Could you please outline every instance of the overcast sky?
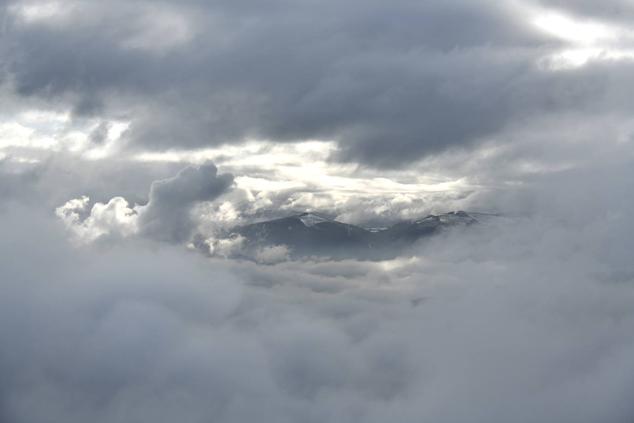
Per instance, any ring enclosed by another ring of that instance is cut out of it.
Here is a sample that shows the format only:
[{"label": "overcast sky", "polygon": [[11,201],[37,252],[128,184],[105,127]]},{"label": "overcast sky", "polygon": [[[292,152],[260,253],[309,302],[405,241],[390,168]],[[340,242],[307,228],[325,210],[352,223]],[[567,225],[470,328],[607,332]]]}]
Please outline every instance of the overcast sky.
[{"label": "overcast sky", "polygon": [[527,183],[530,178],[594,164],[603,151],[629,150],[634,35],[627,21],[634,8],[630,2],[503,1],[217,1],[32,1],[3,1],[0,49],[0,152],[7,167],[46,168],[46,189],[52,207],[83,194],[103,203],[118,194],[132,203],[146,203],[151,181],[170,177],[187,164],[212,160],[221,170],[234,176],[235,186],[260,200],[259,208],[327,208],[355,223],[374,218],[410,217],[407,211],[384,201],[406,201],[416,214],[470,206],[479,193]]},{"label": "overcast sky", "polygon": [[[634,268],[632,264],[634,214],[634,2],[627,0],[108,0],[0,0],[0,421],[10,423],[69,422],[487,422],[630,423],[634,417]],[[288,259],[284,249],[268,251],[259,262],[223,259],[234,246],[216,239],[221,230],[260,219],[303,211],[322,211],[344,222],[373,227],[455,210],[494,213],[499,217],[472,229],[434,237],[391,261]],[[210,250],[200,255],[200,242]]]}]

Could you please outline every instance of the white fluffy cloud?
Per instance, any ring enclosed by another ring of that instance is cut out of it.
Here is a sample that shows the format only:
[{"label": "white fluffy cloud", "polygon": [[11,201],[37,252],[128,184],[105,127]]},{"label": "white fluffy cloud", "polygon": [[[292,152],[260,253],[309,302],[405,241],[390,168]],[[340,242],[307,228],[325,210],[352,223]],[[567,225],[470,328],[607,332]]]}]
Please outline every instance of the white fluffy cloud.
[{"label": "white fluffy cloud", "polygon": [[[138,214],[123,197],[114,197],[105,204],[97,202],[88,211],[90,199],[86,195],[80,198],[72,199],[56,209],[56,214],[72,232],[75,238],[81,242],[92,242],[104,236],[125,237],[138,233]],[[83,220],[81,215],[87,215]]]},{"label": "white fluffy cloud", "polygon": [[56,214],[74,234],[77,239],[83,242],[91,242],[105,238],[123,238],[138,234],[152,238],[173,242],[183,242],[188,240],[195,224],[191,216],[194,207],[199,203],[213,200],[228,190],[233,180],[232,176],[228,174],[218,175],[217,169],[213,163],[206,163],[196,166],[189,166],[181,170],[176,176],[153,182],[150,188],[149,200],[146,205],[136,205],[132,207],[123,197],[115,197],[104,203],[97,202],[88,210],[90,199],[86,196],[70,200],[56,208]]}]

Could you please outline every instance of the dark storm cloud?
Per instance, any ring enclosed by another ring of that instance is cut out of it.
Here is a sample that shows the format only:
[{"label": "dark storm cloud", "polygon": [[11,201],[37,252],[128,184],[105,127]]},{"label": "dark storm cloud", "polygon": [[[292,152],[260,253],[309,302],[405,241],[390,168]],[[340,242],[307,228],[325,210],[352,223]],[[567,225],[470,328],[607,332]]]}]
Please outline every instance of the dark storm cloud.
[{"label": "dark storm cloud", "polygon": [[[416,2],[402,0],[393,2],[311,2],[151,2],[77,2],[47,20],[24,23],[14,13],[10,31],[3,44],[14,46],[5,54],[16,89],[24,96],[39,96],[71,105],[77,113],[115,115],[133,120],[129,137],[133,148],[148,149],[183,148],[238,141],[250,137],[287,141],[310,138],[334,139],[339,141],[344,159],[391,166],[452,147],[472,143],[511,124],[538,115],[568,111],[585,112],[610,97],[610,74],[630,71],[629,67],[615,65],[556,73],[538,69],[536,61],[557,44],[539,35],[510,4],[484,1]],[[629,93],[628,84],[618,86]]]},{"label": "dark storm cloud", "polygon": [[218,174],[216,166],[212,163],[208,163],[198,166],[190,166],[182,170],[174,177],[153,182],[151,186],[147,205],[139,208],[139,226],[142,234],[150,237],[173,242],[185,241],[190,237],[193,226],[189,214],[196,203],[213,200],[225,192],[231,185],[233,181],[233,176],[228,174]]}]

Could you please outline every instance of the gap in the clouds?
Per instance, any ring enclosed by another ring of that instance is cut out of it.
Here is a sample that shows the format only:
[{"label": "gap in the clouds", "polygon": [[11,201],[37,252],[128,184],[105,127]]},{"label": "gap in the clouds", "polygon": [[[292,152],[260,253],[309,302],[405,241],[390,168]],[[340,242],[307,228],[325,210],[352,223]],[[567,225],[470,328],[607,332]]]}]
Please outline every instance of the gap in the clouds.
[{"label": "gap in the clouds", "polygon": [[[498,214],[455,212],[427,216],[412,220],[401,220],[384,227],[359,226],[338,221],[335,216],[313,212],[294,213],[287,217],[282,211],[265,211],[249,217],[222,202],[214,215],[213,202],[195,196],[183,203],[181,190],[184,186],[193,193],[201,191],[197,183],[221,185],[215,196],[221,195],[229,177],[225,173],[215,176],[219,182],[200,180],[197,175],[204,167],[187,167],[173,178],[153,183],[148,204],[131,206],[123,197],[116,197],[105,203],[93,202],[86,196],[71,200],[56,209],[56,215],[65,225],[76,242],[80,244],[101,244],[122,243],[129,239],[145,239],[181,245],[210,257],[255,261],[262,264],[274,264],[286,261],[321,260],[344,260],[348,259],[378,261],[390,260],[411,255],[417,245],[430,239],[458,231],[469,232],[472,226],[485,225],[500,218]],[[285,217],[262,219],[268,213]],[[214,165],[204,165],[211,168],[216,175]]]},{"label": "gap in the clouds", "polygon": [[[343,232],[358,231],[362,239],[378,238],[376,229],[421,220],[433,213],[443,213],[450,210],[459,210],[474,188],[463,178],[444,176],[437,171],[422,172],[417,167],[389,170],[361,168],[357,164],[333,162],[331,158],[338,145],[331,141],[307,141],[281,144],[270,141],[251,140],[241,144],[227,145],[201,150],[155,153],[141,153],[124,160],[132,167],[136,164],[183,165],[183,171],[196,174],[213,162],[226,175],[232,175],[233,185],[215,198],[191,197],[191,204],[173,205],[177,219],[165,215],[155,222],[158,232],[168,232],[172,229],[183,234],[177,236],[179,242],[190,240],[195,246],[217,254],[227,254],[241,244],[236,228],[264,220],[289,218],[305,212],[322,213],[329,216],[335,229],[332,234],[336,239],[348,236],[336,233],[344,228]],[[57,207],[57,214],[80,242],[94,242],[99,239],[124,238],[142,233],[139,221],[152,201],[150,191],[148,203],[133,204],[128,198],[118,196],[95,202],[86,197],[76,197]],[[251,250],[248,255],[262,261],[274,261],[293,254],[284,242],[268,243]],[[177,204],[184,191],[205,193],[205,185],[214,180],[193,179],[190,186],[178,181],[178,176],[156,181],[151,186],[162,186],[170,179],[178,188],[172,194]],[[386,244],[385,240],[361,242],[367,249],[367,244]],[[307,243],[318,243],[312,235],[304,234]],[[291,250],[297,250],[298,245],[291,245]],[[395,235],[390,243],[400,237]]]},{"label": "gap in the clouds", "polygon": [[579,18],[554,9],[538,9],[531,10],[530,15],[532,23],[537,29],[565,43],[564,46],[540,58],[537,64],[540,69],[547,71],[562,71],[571,70],[593,64],[600,64],[601,62],[634,61],[634,31],[627,27],[619,25],[613,22],[609,23],[597,20]]},{"label": "gap in the clouds", "polygon": [[61,111],[52,109],[25,107],[22,111],[0,113],[0,152],[10,153],[14,160],[23,161],[40,162],[55,154],[72,154],[79,160],[96,160],[109,158],[115,156],[122,146],[125,132],[129,129],[131,122],[119,119],[96,117],[76,117],[69,110]]}]

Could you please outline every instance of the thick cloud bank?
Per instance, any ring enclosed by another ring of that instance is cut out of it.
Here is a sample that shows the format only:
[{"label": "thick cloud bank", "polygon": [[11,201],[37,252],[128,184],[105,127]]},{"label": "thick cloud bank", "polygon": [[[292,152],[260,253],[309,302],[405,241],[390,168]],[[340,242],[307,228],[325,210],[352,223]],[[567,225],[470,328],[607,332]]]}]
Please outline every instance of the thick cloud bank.
[{"label": "thick cloud bank", "polygon": [[334,263],[286,262],[269,266],[207,259],[164,244],[154,246],[136,241],[107,250],[73,249],[51,218],[12,206],[2,214],[0,322],[0,373],[0,420],[10,422],[155,422],[159,421],[222,422],[421,422],[630,422],[634,414],[630,393],[634,390],[634,271],[628,254],[633,249],[630,200],[622,199],[617,212],[610,208],[621,195],[615,190],[604,195],[605,205],[561,219],[581,203],[575,191],[563,199],[544,197],[554,210],[529,218],[505,220],[469,233],[448,234],[420,247],[419,256],[380,263],[348,261]]},{"label": "thick cloud bank", "polygon": [[[319,0],[182,0],[0,0],[0,423],[154,423],[158,422],[385,423],[631,423],[634,418],[634,242],[632,78],[634,35],[629,28],[634,9],[629,1],[509,0]],[[241,246],[239,238],[214,237],[223,226],[299,211],[328,211],[345,222],[373,225],[458,209],[499,213],[500,217],[426,239],[396,259],[383,261],[294,259],[289,249],[278,244],[256,252],[255,261],[219,260]]]},{"label": "thick cloud bank", "polygon": [[[408,0],[376,1],[213,1],[114,1],[74,0],[66,2],[13,0],[4,7],[0,53],[4,57],[0,78],[21,98],[83,116],[93,116],[108,121],[124,120],[132,123],[124,138],[131,147],[142,150],[190,148],[239,142],[251,138],[291,141],[310,139],[336,140],[342,148],[339,156],[351,161],[396,167],[429,154],[494,138],[507,127],[525,126],[544,116],[574,114],[590,118],[607,113],[630,113],[631,61],[627,61],[630,36],[610,35],[610,47],[578,45],[574,34],[561,37],[541,31],[532,20],[546,9],[574,2],[461,0],[412,2]],[[588,47],[598,48],[597,59],[577,68],[555,71],[561,54]],[[601,9],[597,16],[606,19],[627,8],[596,7],[584,1],[579,13]],[[90,139],[102,143],[105,126],[97,126]]]}]

